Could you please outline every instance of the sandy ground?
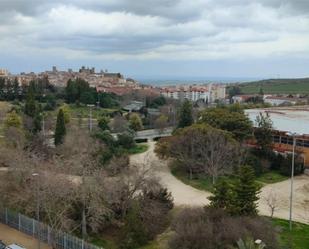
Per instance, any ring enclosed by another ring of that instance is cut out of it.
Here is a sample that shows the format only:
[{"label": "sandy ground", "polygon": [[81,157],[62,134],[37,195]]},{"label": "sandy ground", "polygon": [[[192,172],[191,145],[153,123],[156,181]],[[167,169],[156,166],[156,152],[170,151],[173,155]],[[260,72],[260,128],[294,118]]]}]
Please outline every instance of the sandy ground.
[{"label": "sandy ground", "polygon": [[[149,142],[149,150],[144,153],[131,156],[130,161],[131,165],[138,165],[143,168],[150,170],[151,174],[157,176],[163,186],[167,187],[172,194],[176,206],[198,206],[208,204],[209,202],[207,198],[212,194],[209,192],[198,190],[180,181],[171,174],[168,166],[168,162],[164,160],[161,160],[155,155],[154,150],[155,142]],[[259,213],[268,216],[270,215],[270,209],[267,204],[267,200],[270,195],[272,195],[276,208],[274,214],[275,217],[285,219],[289,219],[289,204],[290,180],[268,185],[262,188],[260,196],[259,207]],[[294,183],[293,220],[309,224],[309,176],[302,176],[294,178]]]},{"label": "sandy ground", "polygon": [[[28,249],[37,249],[38,245],[38,244],[37,240],[33,238],[7,226],[0,223],[0,240],[1,240],[6,244],[12,244],[14,243],[19,245]],[[49,246],[44,243],[41,243],[41,249],[51,249]]]}]

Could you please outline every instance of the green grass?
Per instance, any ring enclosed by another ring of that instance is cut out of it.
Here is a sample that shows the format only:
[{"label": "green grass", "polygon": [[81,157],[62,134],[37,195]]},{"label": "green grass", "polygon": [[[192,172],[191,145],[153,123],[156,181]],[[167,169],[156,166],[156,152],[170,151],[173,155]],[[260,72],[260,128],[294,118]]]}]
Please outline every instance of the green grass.
[{"label": "green grass", "polygon": [[129,154],[136,154],[143,153],[147,151],[149,147],[148,144],[136,144],[135,146],[127,150]]},{"label": "green grass", "polygon": [[[309,247],[309,225],[302,224],[300,223],[294,222],[292,228],[292,233],[290,233],[289,228],[289,222],[285,220],[279,219],[273,219],[272,221],[275,226],[279,229],[279,236],[281,247],[279,248],[284,249],[292,248],[295,249],[308,249]],[[292,240],[292,243],[290,243],[290,240]],[[289,246],[292,244],[292,247]]]},{"label": "green grass", "polygon": [[[70,111],[71,116],[75,118],[79,117],[80,116],[83,118],[88,118],[89,116],[89,107],[85,106],[78,106],[74,104],[70,104],[72,105],[69,105]],[[108,115],[113,113],[114,112],[119,111],[119,109],[117,108],[99,108],[93,107],[92,110],[92,114],[93,118],[97,118],[104,115]]]},{"label": "green grass", "polygon": [[[190,180],[187,172],[186,172],[181,168],[174,165],[171,169],[171,172],[173,175],[184,183],[193,187],[200,190],[212,192],[213,190],[212,178],[202,175],[200,175],[191,180]],[[283,181],[289,178],[285,176],[283,176],[277,172],[273,171],[272,171],[265,173],[260,176],[256,179],[257,184],[261,187],[267,184],[271,184]],[[224,176],[219,178],[224,178],[231,183],[235,181],[235,177],[228,177]]]},{"label": "green grass", "polygon": [[255,94],[259,93],[260,89],[261,88],[262,88],[264,93],[271,94],[288,94],[305,93],[309,93],[309,78],[304,78],[306,79],[275,79],[265,80],[240,84],[241,91],[245,94]]},{"label": "green grass", "polygon": [[256,181],[261,183],[264,184],[271,184],[283,181],[288,179],[288,177],[286,176],[281,175],[279,172],[274,171],[270,171],[270,172],[263,173],[261,176],[257,177]]},{"label": "green grass", "polygon": [[175,166],[173,166],[171,170],[171,172],[173,175],[184,183],[193,187],[201,190],[208,191],[212,192],[213,190],[212,179],[209,177],[202,176],[202,175],[197,178],[190,180],[187,172],[186,172],[179,167]]}]

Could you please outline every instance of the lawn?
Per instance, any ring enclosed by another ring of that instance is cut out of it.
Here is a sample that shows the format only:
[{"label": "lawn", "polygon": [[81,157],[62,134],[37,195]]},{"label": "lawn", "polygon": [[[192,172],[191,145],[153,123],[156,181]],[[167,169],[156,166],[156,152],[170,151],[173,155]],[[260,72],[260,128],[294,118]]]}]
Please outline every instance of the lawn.
[{"label": "lawn", "polygon": [[[287,249],[291,248],[296,249],[308,249],[309,247],[309,225],[307,225],[299,223],[294,222],[293,225],[292,233],[290,233],[289,228],[289,222],[285,220],[277,219],[273,219],[272,221],[275,226],[278,227],[280,236],[281,249]],[[292,240],[292,247],[289,245],[291,245],[290,240]]]},{"label": "lawn", "polygon": [[148,144],[136,144],[135,146],[127,150],[129,154],[136,154],[143,153],[147,151],[149,147]]},{"label": "lawn", "polygon": [[272,171],[268,171],[270,172],[263,173],[261,176],[257,177],[256,181],[263,184],[271,184],[283,181],[289,179],[287,176],[284,176],[279,173],[280,172]]},{"label": "lawn", "polygon": [[[171,169],[172,174],[177,178],[186,184],[198,189],[211,192],[213,191],[212,178],[201,175],[191,180],[189,179],[188,175],[189,174],[179,167],[175,166],[172,166]],[[288,179],[288,177],[282,175],[275,171],[271,171],[263,174],[256,179],[257,184],[258,184],[262,187],[263,185],[277,183]],[[230,182],[233,182],[235,179],[235,177],[224,177],[226,176],[218,178],[220,179],[224,178]]]},{"label": "lawn", "polygon": [[[75,118],[80,117],[85,118],[89,118],[90,108],[91,107],[83,106],[78,106],[74,104],[70,104],[72,105],[69,105],[70,111],[71,116]],[[108,115],[118,111],[120,110],[117,108],[102,108],[92,107],[92,114],[93,118],[97,118],[104,115]]]}]

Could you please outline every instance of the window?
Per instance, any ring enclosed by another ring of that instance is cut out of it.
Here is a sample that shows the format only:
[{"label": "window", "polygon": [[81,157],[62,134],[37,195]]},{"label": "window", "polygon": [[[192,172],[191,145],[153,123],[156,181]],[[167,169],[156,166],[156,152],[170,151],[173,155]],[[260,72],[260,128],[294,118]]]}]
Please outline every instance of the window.
[{"label": "window", "polygon": [[287,144],[288,143],[289,145],[293,145],[293,138],[288,138]]},{"label": "window", "polygon": [[288,142],[288,141],[287,137],[281,137],[281,143],[283,144],[287,144]]},{"label": "window", "polygon": [[275,143],[279,143],[280,141],[280,136],[273,136],[273,142]]},{"label": "window", "polygon": [[305,147],[309,148],[309,140],[304,140],[304,147]]},{"label": "window", "polygon": [[304,140],[300,139],[297,139],[296,141],[296,145],[302,147],[304,146]]}]

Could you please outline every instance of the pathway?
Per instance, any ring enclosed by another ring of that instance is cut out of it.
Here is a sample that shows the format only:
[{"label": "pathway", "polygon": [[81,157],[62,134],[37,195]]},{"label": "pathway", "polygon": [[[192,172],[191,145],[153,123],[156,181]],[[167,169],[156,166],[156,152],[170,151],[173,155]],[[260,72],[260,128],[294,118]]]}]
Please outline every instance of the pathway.
[{"label": "pathway", "polygon": [[[155,142],[149,142],[149,148],[147,152],[131,156],[130,163],[142,167],[144,167],[150,170],[152,174],[159,178],[160,181],[163,186],[167,187],[172,194],[176,206],[201,206],[209,203],[208,198],[211,194],[210,192],[202,191],[185,184],[172,175],[168,167],[168,162],[165,160],[161,160],[155,155],[154,150]],[[288,180],[277,183],[268,185],[262,188],[260,196],[259,209],[260,214],[268,216],[270,215],[270,209],[267,204],[267,198],[271,192],[276,196],[276,209],[274,215],[276,217],[284,219],[288,219],[289,215],[289,204],[290,182],[291,181]],[[309,181],[309,176],[297,176],[294,181],[294,189],[293,220],[309,224]],[[305,203],[306,199],[308,202]]]}]

